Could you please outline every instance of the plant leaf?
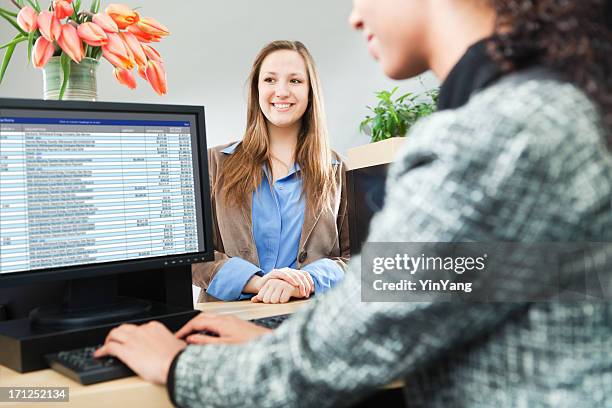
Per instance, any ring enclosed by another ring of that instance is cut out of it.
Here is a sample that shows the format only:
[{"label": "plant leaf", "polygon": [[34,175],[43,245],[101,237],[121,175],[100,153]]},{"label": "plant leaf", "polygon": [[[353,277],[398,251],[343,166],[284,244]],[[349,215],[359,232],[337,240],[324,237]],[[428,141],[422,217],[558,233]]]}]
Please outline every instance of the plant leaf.
[{"label": "plant leaf", "polygon": [[60,60],[62,70],[63,74],[63,79],[58,99],[62,101],[68,83],[70,74],[71,66],[71,59],[66,53],[62,52]]},{"label": "plant leaf", "polygon": [[5,14],[4,10],[0,9],[0,17],[2,17],[6,20],[12,25],[22,34],[26,36],[27,36],[27,34],[17,23],[15,19],[10,15]]},{"label": "plant leaf", "polygon": [[83,20],[79,20],[79,13],[81,5],[81,0],[78,0],[73,3],[72,2],[73,11],[73,15],[72,13],[71,19],[77,23],[78,24],[80,24],[85,21]]},{"label": "plant leaf", "polygon": [[98,13],[100,5],[100,0],[93,0],[91,4],[90,11],[90,12],[94,14]]},{"label": "plant leaf", "polygon": [[20,33],[17,37],[9,42],[1,46],[0,45],[0,49],[8,48],[9,46],[18,44],[19,43],[26,40],[26,38],[22,37]]},{"label": "plant leaf", "polygon": [[10,11],[3,8],[0,8],[0,10],[4,13],[8,15],[16,18],[18,14]]},{"label": "plant leaf", "polygon": [[35,2],[31,0],[26,0],[31,7],[35,9],[39,14],[41,10],[40,5],[39,5],[37,0]]},{"label": "plant leaf", "polygon": [[0,85],[3,79],[7,68],[12,56],[17,43],[8,46],[3,59],[1,68],[0,69]]},{"label": "plant leaf", "polygon": [[28,37],[28,64],[31,63],[32,52],[34,43],[34,40],[36,35],[36,31],[34,31],[30,33]]},{"label": "plant leaf", "polygon": [[94,52],[93,53],[92,58],[99,60],[102,54],[102,47],[96,47]]}]

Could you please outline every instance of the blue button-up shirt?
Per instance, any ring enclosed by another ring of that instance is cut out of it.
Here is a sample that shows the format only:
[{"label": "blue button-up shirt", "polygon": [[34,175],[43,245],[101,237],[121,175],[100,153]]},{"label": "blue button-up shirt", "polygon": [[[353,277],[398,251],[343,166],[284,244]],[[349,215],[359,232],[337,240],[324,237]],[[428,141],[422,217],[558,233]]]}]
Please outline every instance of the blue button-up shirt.
[{"label": "blue button-up shirt", "polygon": [[[287,176],[278,180],[271,186],[269,180],[272,178],[267,167],[263,169],[265,175],[259,188],[252,195],[252,212],[253,234],[259,259],[259,267],[239,257],[230,258],[217,272],[207,290],[208,294],[225,301],[248,299],[254,295],[241,293],[247,283],[254,274],[262,276],[274,269],[286,267],[297,269],[297,258],[305,211],[305,205],[302,195],[302,180],[299,176],[300,166],[296,163]],[[338,264],[328,258],[323,258],[302,267],[302,270],[306,271],[312,276],[315,286],[315,293],[323,293],[342,279],[344,272]],[[223,150],[224,154],[232,154],[240,141]]]}]

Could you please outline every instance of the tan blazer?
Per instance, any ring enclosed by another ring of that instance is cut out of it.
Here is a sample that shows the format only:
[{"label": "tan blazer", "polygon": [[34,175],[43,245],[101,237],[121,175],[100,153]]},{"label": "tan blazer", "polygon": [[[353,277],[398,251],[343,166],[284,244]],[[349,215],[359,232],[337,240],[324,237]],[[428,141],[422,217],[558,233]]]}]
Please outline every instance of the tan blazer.
[{"label": "tan blazer", "polygon": [[[216,186],[212,203],[214,261],[192,265],[192,276],[193,284],[202,288],[198,302],[219,300],[205,293],[217,272],[230,257],[239,257],[259,267],[259,261],[256,247],[253,237],[251,213],[251,200],[247,200],[247,205],[242,208],[227,206],[220,193],[221,187],[217,181],[227,154],[221,151],[234,143],[231,143],[208,149],[208,164],[211,189]],[[339,164],[334,164],[337,189],[331,206],[333,214],[320,208],[312,208],[306,203],[305,213],[297,257],[298,268],[322,258],[330,258],[346,271],[349,255],[348,216],[346,190],[346,166],[334,151],[333,156]]]}]

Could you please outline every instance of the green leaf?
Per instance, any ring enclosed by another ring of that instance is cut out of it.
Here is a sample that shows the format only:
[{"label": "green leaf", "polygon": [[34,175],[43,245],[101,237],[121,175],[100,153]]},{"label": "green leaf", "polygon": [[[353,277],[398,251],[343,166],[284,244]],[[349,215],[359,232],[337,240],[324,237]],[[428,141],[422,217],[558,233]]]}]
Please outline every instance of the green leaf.
[{"label": "green leaf", "polygon": [[8,46],[3,59],[1,68],[0,69],[0,85],[3,79],[7,68],[13,54],[15,48],[17,44],[16,43]]},{"label": "green leaf", "polygon": [[78,0],[73,3],[72,2],[73,12],[71,19],[77,23],[78,24],[82,23],[85,20],[79,20],[79,13],[81,5],[81,0]]},{"label": "green leaf", "polygon": [[2,8],[0,8],[0,10],[4,13],[8,15],[16,18],[18,14]]},{"label": "green leaf", "polygon": [[31,7],[35,9],[39,14],[41,10],[41,9],[39,4],[37,0],[35,1],[30,0],[26,0]]},{"label": "green leaf", "polygon": [[58,99],[62,101],[68,83],[70,74],[71,66],[71,60],[69,56],[62,51],[60,62],[63,74],[63,79]]},{"label": "green leaf", "polygon": [[0,45],[0,49],[8,48],[9,46],[18,44],[19,43],[26,40],[26,38],[21,36],[21,34],[19,34],[18,37],[17,37],[9,42],[1,46]]},{"label": "green leaf", "polygon": [[28,37],[28,63],[31,63],[32,52],[36,35],[36,31],[32,32],[31,32]]},{"label": "green leaf", "polygon": [[378,100],[378,104],[374,107],[367,106],[368,111],[373,112],[374,116],[367,116],[360,124],[359,128],[360,132],[365,134],[370,135],[372,142],[383,140],[395,136],[405,136],[411,127],[421,118],[429,115],[436,111],[439,91],[435,89],[427,91],[420,95],[409,92],[394,98],[399,87],[394,87],[391,91],[383,90],[374,93]]},{"label": "green leaf", "polygon": [[102,55],[102,47],[96,47],[94,52],[92,54],[92,58],[99,60]]},{"label": "green leaf", "polygon": [[96,14],[98,13],[100,5],[100,0],[93,0],[91,4],[90,11],[91,13]]},{"label": "green leaf", "polygon": [[4,10],[0,9],[0,17],[4,18],[6,20],[12,25],[22,34],[26,36],[27,36],[27,34],[17,23],[14,17],[10,16],[12,15],[5,14]]}]

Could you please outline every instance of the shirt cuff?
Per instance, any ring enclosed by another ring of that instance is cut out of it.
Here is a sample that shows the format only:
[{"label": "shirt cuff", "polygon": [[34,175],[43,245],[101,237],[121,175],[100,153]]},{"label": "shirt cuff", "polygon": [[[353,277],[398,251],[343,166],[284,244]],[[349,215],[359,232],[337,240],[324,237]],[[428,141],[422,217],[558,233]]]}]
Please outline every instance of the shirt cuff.
[{"label": "shirt cuff", "polygon": [[344,270],[335,262],[327,258],[322,258],[304,266],[300,269],[309,273],[313,279],[315,287],[315,294],[319,293],[323,293],[330,289],[342,280],[344,276]]},{"label": "shirt cuff", "polygon": [[179,351],[173,359],[170,367],[168,373],[166,385],[169,398],[173,406],[178,406],[175,397],[175,369],[178,362],[179,358],[185,349]]},{"label": "shirt cuff", "polygon": [[215,275],[206,292],[210,295],[218,299],[225,301],[232,301],[240,299],[244,288],[246,284],[253,275],[262,273],[261,269],[255,265],[239,257],[233,257],[226,261]]}]

